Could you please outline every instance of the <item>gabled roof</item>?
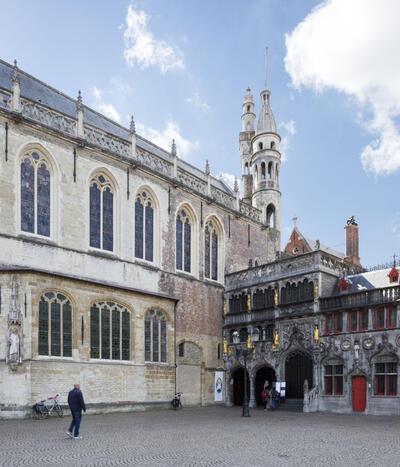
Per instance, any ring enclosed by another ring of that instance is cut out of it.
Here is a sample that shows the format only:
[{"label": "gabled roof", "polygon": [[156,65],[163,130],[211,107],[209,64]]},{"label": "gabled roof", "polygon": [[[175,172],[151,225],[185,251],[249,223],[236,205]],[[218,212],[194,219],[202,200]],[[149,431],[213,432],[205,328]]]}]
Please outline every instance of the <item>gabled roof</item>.
[{"label": "gabled roof", "polygon": [[365,272],[345,277],[349,285],[349,286],[346,292],[349,293],[359,292],[365,290],[369,290],[388,287],[395,286],[399,286],[399,281],[390,283],[389,276],[390,268],[366,272]]},{"label": "gabled roof", "polygon": [[[18,74],[21,92],[21,97],[31,100],[72,118],[76,118],[76,100],[70,97],[23,71],[19,69]],[[125,140],[129,140],[129,129],[115,122],[89,107],[84,104],[84,123]],[[141,148],[146,150],[165,160],[172,162],[170,153],[137,134],[137,145]],[[0,60],[0,88],[11,92],[11,86],[13,69],[12,65],[4,61]],[[197,168],[183,160],[179,159],[178,164],[180,168],[205,181],[207,180],[207,176],[204,171]],[[211,176],[213,186],[231,195],[234,193],[223,181]]]}]

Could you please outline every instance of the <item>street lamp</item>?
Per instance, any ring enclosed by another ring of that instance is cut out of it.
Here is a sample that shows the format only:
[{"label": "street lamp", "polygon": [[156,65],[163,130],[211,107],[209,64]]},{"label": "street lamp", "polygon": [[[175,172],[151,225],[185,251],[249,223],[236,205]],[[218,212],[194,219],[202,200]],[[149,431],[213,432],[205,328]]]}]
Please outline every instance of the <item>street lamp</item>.
[{"label": "street lamp", "polygon": [[253,353],[255,349],[255,344],[259,339],[259,329],[255,328],[247,337],[246,342],[240,342],[240,336],[238,331],[234,331],[232,334],[233,345],[232,343],[231,346],[235,352],[235,356],[238,361],[242,355],[244,360],[244,395],[242,415],[244,417],[250,417],[249,405],[247,389],[247,357]]}]

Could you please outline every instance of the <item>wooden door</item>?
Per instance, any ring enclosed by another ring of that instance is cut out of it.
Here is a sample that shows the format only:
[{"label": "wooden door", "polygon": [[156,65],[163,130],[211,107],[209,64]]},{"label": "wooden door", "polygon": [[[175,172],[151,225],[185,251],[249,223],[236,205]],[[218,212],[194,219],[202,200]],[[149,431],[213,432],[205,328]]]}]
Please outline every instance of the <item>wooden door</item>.
[{"label": "wooden door", "polygon": [[352,379],[352,405],[353,411],[358,412],[364,412],[366,407],[366,378],[363,376],[354,376]]}]

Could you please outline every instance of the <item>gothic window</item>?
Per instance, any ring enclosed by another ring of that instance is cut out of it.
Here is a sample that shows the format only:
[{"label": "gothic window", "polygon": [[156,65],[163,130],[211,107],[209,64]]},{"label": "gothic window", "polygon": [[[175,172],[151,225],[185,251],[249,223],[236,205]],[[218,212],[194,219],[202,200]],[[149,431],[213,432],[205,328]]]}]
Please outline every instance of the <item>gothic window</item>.
[{"label": "gothic window", "polygon": [[105,175],[99,175],[91,180],[90,187],[90,246],[92,247],[109,251],[113,251],[114,247],[114,191],[110,181]]},{"label": "gothic window", "polygon": [[393,358],[387,357],[382,360],[374,364],[375,376],[374,382],[375,390],[375,395],[388,396],[393,396],[397,395],[397,361]]},{"label": "gothic window", "polygon": [[39,355],[43,355],[65,357],[72,357],[72,307],[68,298],[61,294],[54,292],[49,292],[41,296],[39,304],[39,314],[38,343],[39,341],[38,351]]},{"label": "gothic window", "polygon": [[205,230],[205,277],[214,280],[218,280],[218,251],[219,235],[215,223],[211,219],[206,223]]},{"label": "gothic window", "polygon": [[275,142],[272,141],[270,145],[271,150],[272,149],[275,149]]},{"label": "gothic window", "polygon": [[185,209],[181,209],[178,214],[176,218],[176,269],[182,271],[189,272],[189,274],[192,270],[192,222],[190,217]]},{"label": "gothic window", "polygon": [[50,237],[50,172],[48,163],[41,153],[34,151],[26,153],[21,163],[21,179],[20,183],[21,193],[21,231],[33,233],[43,236]]},{"label": "gothic window", "polygon": [[324,391],[325,395],[333,395],[337,396],[339,395],[343,395],[343,365],[333,364],[328,364],[324,366],[325,373],[324,378]]},{"label": "gothic window", "polygon": [[249,165],[247,161],[244,166],[244,174],[247,175],[249,174]]},{"label": "gothic window", "polygon": [[275,228],[275,207],[272,203],[268,205],[266,209],[266,224],[271,228]]},{"label": "gothic window", "polygon": [[261,142],[259,142],[258,146],[259,150],[262,150],[263,148],[263,143]]},{"label": "gothic window", "polygon": [[90,310],[90,346],[91,358],[95,359],[130,360],[130,313],[126,308],[113,302],[101,302],[93,304]]},{"label": "gothic window", "polygon": [[146,313],[145,320],[145,362],[158,362],[167,363],[167,323],[165,317],[160,311],[151,310]]},{"label": "gothic window", "polygon": [[264,180],[265,180],[266,176],[266,166],[265,162],[262,162],[261,165],[261,179]]},{"label": "gothic window", "polygon": [[137,195],[135,203],[135,257],[152,262],[154,261],[154,203],[150,195],[146,191],[142,191]]}]

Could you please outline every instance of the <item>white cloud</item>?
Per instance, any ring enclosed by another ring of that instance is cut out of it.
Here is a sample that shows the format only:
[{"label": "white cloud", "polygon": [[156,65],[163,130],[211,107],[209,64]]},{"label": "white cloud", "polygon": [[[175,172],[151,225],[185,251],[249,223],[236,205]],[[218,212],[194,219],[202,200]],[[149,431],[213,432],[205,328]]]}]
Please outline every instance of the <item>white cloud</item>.
[{"label": "white cloud", "polygon": [[398,49],[400,38],[400,29],[397,21],[400,16],[400,2],[396,0],[327,0],[311,11],[309,15],[290,33],[286,35],[286,49],[285,65],[295,88],[308,87],[320,92],[329,89],[334,89],[350,97],[357,105],[356,113],[361,115],[363,127],[375,138],[361,151],[361,159],[364,169],[378,175],[392,173],[400,168],[400,130],[399,126],[400,108],[400,55]]},{"label": "white cloud", "polygon": [[165,128],[161,131],[150,127],[145,126],[139,122],[136,126],[138,133],[150,141],[168,151],[170,152],[172,140],[175,139],[177,148],[178,156],[182,157],[186,157],[191,153],[198,150],[200,146],[199,141],[190,141],[182,136],[179,125],[174,121],[170,120],[166,122]]},{"label": "white cloud", "polygon": [[90,91],[94,99],[94,106],[99,112],[103,114],[107,117],[121,124],[121,118],[119,113],[113,105],[109,103],[104,102],[103,95],[102,91],[95,86],[93,86]]},{"label": "white cloud", "polygon": [[199,94],[198,92],[194,92],[192,96],[187,98],[186,102],[198,108],[204,112],[206,113],[210,111],[210,107],[207,102],[201,99]]},{"label": "white cloud", "polygon": [[223,172],[222,172],[218,175],[218,179],[219,178],[232,190],[234,190],[235,175],[229,173]]},{"label": "white cloud", "polygon": [[285,121],[278,123],[278,128],[284,130],[280,132],[282,138],[279,149],[282,157],[282,161],[286,161],[288,157],[288,154],[291,148],[291,139],[297,133],[295,122],[294,120],[290,120],[286,122]]},{"label": "white cloud", "polygon": [[158,66],[163,74],[172,69],[184,69],[184,64],[182,52],[178,48],[173,46],[162,40],[156,39],[153,34],[148,28],[148,16],[143,10],[135,9],[133,5],[129,5],[126,20],[126,28],[124,31],[124,38],[125,42],[124,57],[129,67],[132,67],[136,63],[143,68],[147,68],[151,66]]}]

